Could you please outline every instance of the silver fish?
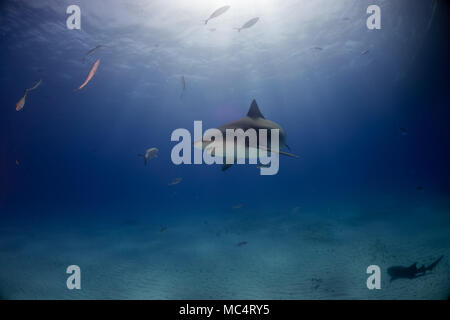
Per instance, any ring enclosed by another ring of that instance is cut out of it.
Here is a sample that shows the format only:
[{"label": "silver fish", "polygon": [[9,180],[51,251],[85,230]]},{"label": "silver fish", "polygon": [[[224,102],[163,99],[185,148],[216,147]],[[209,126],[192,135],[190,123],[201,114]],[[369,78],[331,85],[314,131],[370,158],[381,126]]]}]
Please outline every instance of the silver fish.
[{"label": "silver fish", "polygon": [[158,155],[159,150],[158,149],[153,147],[154,148],[148,148],[145,153],[146,154],[139,154],[138,156],[143,158],[144,160],[144,165],[147,165],[148,160],[150,160],[157,157]]},{"label": "silver fish", "polygon": [[243,26],[239,28],[235,28],[239,33],[242,29],[246,29],[251,27],[257,23],[259,19],[259,17],[255,17],[257,18],[254,18],[246,22]]},{"label": "silver fish", "polygon": [[231,6],[227,5],[222,7],[221,7],[216,10],[211,14],[209,18],[204,21],[206,26],[209,20],[217,17],[225,13]]},{"label": "silver fish", "polygon": [[179,178],[175,178],[175,179],[167,185],[171,186],[176,185],[180,183],[182,180],[182,179],[180,176]]}]

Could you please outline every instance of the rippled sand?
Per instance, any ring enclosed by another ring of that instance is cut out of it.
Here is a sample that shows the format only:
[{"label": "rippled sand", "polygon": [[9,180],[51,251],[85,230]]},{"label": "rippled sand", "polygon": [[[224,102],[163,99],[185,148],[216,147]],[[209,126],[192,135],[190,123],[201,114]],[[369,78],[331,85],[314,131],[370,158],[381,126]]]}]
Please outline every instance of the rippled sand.
[{"label": "rippled sand", "polygon": [[[86,222],[75,224],[54,222],[51,226],[11,223],[0,228],[0,298],[7,299],[440,299],[447,298],[450,291],[450,227],[437,221],[427,225],[405,226],[384,220],[353,218],[340,219],[332,218],[319,220],[312,215],[306,216],[296,213],[263,218],[253,215],[236,214],[213,220],[206,219],[179,221],[167,225],[167,229],[161,232],[161,223],[140,218],[102,223]],[[412,280],[398,280],[390,282],[386,270],[393,265],[410,265],[415,262],[428,264],[441,255],[445,257],[431,274]],[[372,264],[380,265],[382,272],[382,290],[371,290],[366,289],[366,267]],[[80,265],[82,274],[82,289],[70,291],[66,287],[66,267],[72,264]]]}]

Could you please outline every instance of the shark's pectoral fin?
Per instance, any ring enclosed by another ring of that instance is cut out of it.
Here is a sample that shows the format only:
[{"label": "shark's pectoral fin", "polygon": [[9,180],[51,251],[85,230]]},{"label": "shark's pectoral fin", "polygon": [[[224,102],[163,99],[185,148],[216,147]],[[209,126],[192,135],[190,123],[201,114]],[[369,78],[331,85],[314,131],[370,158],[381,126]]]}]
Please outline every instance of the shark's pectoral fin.
[{"label": "shark's pectoral fin", "polygon": [[282,155],[288,156],[294,158],[298,158],[300,157],[294,154],[290,153],[289,153],[282,151],[279,150],[279,151],[272,150],[268,148],[263,146],[259,146],[259,148],[268,152],[271,152],[278,153]]},{"label": "shark's pectoral fin", "polygon": [[279,151],[279,155],[280,154],[294,158],[298,158],[300,157],[294,154],[281,151]]},{"label": "shark's pectoral fin", "polygon": [[231,164],[223,164],[222,167],[222,171],[226,171],[228,169],[233,165]]}]

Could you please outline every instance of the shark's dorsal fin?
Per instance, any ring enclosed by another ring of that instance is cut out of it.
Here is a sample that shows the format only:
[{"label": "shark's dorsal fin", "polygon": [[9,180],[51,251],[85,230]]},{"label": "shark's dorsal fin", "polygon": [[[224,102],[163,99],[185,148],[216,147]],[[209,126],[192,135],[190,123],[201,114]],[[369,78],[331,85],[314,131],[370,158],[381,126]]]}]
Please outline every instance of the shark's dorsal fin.
[{"label": "shark's dorsal fin", "polygon": [[260,111],[258,106],[255,100],[253,100],[249,110],[247,114],[248,117],[253,118],[263,118],[264,120],[264,117]]},{"label": "shark's dorsal fin", "polygon": [[409,268],[410,269],[414,269],[418,267],[416,267],[417,263],[417,262],[413,263]]}]

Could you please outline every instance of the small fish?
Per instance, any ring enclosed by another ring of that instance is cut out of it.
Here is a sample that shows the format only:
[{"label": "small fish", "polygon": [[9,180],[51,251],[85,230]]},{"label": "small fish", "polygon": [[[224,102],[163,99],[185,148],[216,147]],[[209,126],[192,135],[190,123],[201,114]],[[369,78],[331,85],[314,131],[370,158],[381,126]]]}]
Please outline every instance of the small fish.
[{"label": "small fish", "polygon": [[243,26],[239,28],[235,28],[239,33],[242,29],[246,29],[251,27],[257,23],[259,19],[259,17],[255,17],[257,18],[254,18],[246,22]]},{"label": "small fish", "polygon": [[244,204],[240,203],[238,204],[237,204],[233,206],[232,205],[232,209],[239,209],[243,207],[243,205]]},{"label": "small fish", "polygon": [[16,107],[16,111],[17,111],[21,110],[24,106],[26,101],[26,99],[28,92],[36,89],[42,82],[42,80],[39,80],[34,86],[30,88],[25,90],[25,93],[23,97],[17,102]]},{"label": "small fish", "polygon": [[182,180],[181,176],[180,178],[176,178],[171,182],[167,185],[171,186],[176,185],[180,183]]},{"label": "small fish", "polygon": [[168,227],[165,226],[161,227],[161,228],[159,232],[161,233],[168,229]]},{"label": "small fish", "polygon": [[183,97],[186,86],[185,78],[183,74],[181,78],[182,87],[182,91],[180,96],[180,100]]},{"label": "small fish", "polygon": [[319,51],[322,51],[324,49],[322,47],[316,46],[317,47],[312,47],[311,49]]},{"label": "small fish", "polygon": [[101,48],[105,46],[101,45],[97,45],[97,46],[88,51],[85,55],[83,59],[84,62],[86,62],[87,58],[95,52]]},{"label": "small fish", "polygon": [[17,102],[16,107],[16,111],[17,111],[21,110],[24,106],[26,101],[26,97],[28,92],[28,90],[26,90],[24,96]]},{"label": "small fish", "polygon": [[147,165],[147,161],[157,157],[158,155],[159,150],[156,148],[148,148],[145,153],[146,154],[140,154],[137,156],[145,158],[144,159],[144,165]]},{"label": "small fish", "polygon": [[91,68],[85,81],[76,91],[80,90],[85,86],[86,86],[88,82],[92,79],[96,72],[98,68],[100,61],[100,59],[96,60]]},{"label": "small fish", "polygon": [[207,24],[209,20],[217,17],[225,13],[231,6],[227,5],[222,7],[221,7],[216,10],[211,14],[209,18],[204,21],[205,25]]},{"label": "small fish", "polygon": [[248,242],[244,241],[237,243],[236,246],[240,247],[248,244]]},{"label": "small fish", "polygon": [[405,128],[399,128],[399,130],[401,134],[401,135],[406,136],[407,134],[407,129]]},{"label": "small fish", "polygon": [[21,165],[20,164],[18,160],[15,160],[16,167],[17,166]]},{"label": "small fish", "polygon": [[37,87],[39,87],[42,82],[42,79],[41,79],[31,88],[27,89],[27,91],[31,91],[37,89]]},{"label": "small fish", "polygon": [[370,52],[369,51],[369,50],[365,50],[361,52],[361,55],[365,55]]}]

